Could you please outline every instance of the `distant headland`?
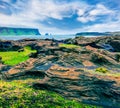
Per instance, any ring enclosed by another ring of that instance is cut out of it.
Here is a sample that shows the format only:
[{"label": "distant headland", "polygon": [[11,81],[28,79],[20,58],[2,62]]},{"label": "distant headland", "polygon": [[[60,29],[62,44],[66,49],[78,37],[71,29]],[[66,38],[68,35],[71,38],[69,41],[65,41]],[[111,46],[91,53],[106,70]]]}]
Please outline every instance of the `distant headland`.
[{"label": "distant headland", "polygon": [[5,27],[0,27],[0,36],[3,35],[1,36],[14,35],[41,35],[38,29],[30,28],[19,28]]}]

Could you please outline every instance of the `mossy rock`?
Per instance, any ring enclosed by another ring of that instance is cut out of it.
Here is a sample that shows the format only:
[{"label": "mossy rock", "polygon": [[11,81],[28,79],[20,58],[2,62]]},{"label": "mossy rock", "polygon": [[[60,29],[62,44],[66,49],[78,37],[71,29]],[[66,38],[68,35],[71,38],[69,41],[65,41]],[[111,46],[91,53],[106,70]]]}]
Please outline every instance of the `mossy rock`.
[{"label": "mossy rock", "polygon": [[108,69],[104,67],[98,67],[100,68],[96,68],[95,72],[106,73],[108,72]]}]

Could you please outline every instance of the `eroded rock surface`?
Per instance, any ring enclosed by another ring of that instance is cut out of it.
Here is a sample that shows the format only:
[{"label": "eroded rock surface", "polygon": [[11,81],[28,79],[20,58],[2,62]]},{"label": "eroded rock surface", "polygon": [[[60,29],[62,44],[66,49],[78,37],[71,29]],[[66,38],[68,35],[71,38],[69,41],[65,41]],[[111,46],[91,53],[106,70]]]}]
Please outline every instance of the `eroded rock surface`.
[{"label": "eroded rock surface", "polygon": [[[82,44],[81,48],[76,48],[72,49],[60,47],[58,46],[59,42],[51,40],[30,40],[28,39],[24,40],[14,41],[14,45],[16,45],[22,47],[26,46],[30,46],[38,51],[35,55],[33,54],[30,55],[30,59],[25,62],[12,67],[7,66],[1,63],[0,66],[0,78],[3,78],[9,80],[20,79],[30,77],[36,78],[34,77],[36,77],[40,80],[31,85],[36,89],[40,89],[52,91],[59,93],[65,97],[71,99],[75,99],[81,102],[82,102],[99,105],[106,107],[110,107],[119,108],[120,104],[120,76],[115,76],[112,74],[119,74],[120,72],[119,65],[120,67],[120,61],[117,59],[120,59],[117,55],[119,55],[119,52],[111,52],[101,48],[101,47],[97,48],[101,42],[110,42],[110,39],[109,39],[105,37],[106,38],[104,38],[100,40],[100,38],[90,39],[84,39],[83,46]],[[108,67],[112,69],[109,74],[104,74],[106,75],[95,73],[95,69],[100,66],[104,66]]]},{"label": "eroded rock surface", "polygon": [[81,102],[87,103],[104,106],[105,107],[110,107],[114,106],[114,108],[117,108],[120,102],[120,81],[120,77],[109,76],[105,76],[96,74],[88,73],[86,69],[84,69],[72,67],[71,68],[67,67],[60,66],[56,64],[51,65],[47,64],[46,63],[47,68],[46,66],[45,70],[40,68],[36,69],[37,68],[33,68],[29,70],[26,70],[22,71],[22,73],[15,71],[18,73],[10,73],[10,70],[8,74],[9,74],[8,79],[19,79],[26,76],[35,76],[40,79],[39,81],[35,82],[34,81],[33,87],[36,89],[47,90],[56,92],[67,98],[72,99],[74,99]]}]

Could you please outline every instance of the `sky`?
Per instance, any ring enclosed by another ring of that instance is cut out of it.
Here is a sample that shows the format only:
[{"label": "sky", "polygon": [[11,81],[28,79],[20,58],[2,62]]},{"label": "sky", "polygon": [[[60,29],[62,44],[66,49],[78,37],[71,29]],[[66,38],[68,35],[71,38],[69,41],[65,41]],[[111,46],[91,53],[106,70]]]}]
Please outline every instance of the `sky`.
[{"label": "sky", "polygon": [[40,33],[45,34],[43,33],[60,34],[72,34],[80,32],[107,32],[112,31],[110,32],[116,31],[120,31],[120,1],[118,0],[0,0],[0,26],[3,27],[14,27],[19,28],[17,27],[26,28],[38,28],[40,32]]}]

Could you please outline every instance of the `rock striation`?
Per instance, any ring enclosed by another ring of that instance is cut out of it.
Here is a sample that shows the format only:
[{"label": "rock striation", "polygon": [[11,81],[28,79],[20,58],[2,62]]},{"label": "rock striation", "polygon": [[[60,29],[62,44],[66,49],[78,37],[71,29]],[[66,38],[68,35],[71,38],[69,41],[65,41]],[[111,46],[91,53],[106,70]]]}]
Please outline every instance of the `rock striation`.
[{"label": "rock striation", "polygon": [[[118,108],[120,107],[120,75],[116,76],[120,71],[120,62],[119,60],[120,58],[118,50],[116,52],[116,47],[115,47],[111,44],[116,38],[119,42],[120,41],[120,37],[115,37],[83,38],[81,39],[77,37],[77,38],[69,40],[65,40],[62,42],[67,43],[71,42],[73,44],[77,44],[73,42],[75,42],[75,40],[80,47],[78,48],[73,48],[73,49],[62,47],[58,47],[61,42],[50,40],[41,40],[27,39],[15,41],[10,41],[10,42],[9,46],[13,46],[16,45],[22,47],[27,46],[31,46],[32,49],[36,49],[37,50],[36,54],[30,54],[30,59],[13,67],[7,66],[1,63],[0,66],[0,78],[10,80],[23,79],[31,77],[31,78],[35,78],[39,79],[32,84],[33,89],[39,89],[53,91],[58,93],[62,95],[67,98],[76,100],[84,103],[93,104],[105,107],[109,107]],[[95,69],[100,66],[104,66],[108,68],[109,70],[109,74],[100,74],[96,72],[95,73]],[[115,50],[114,52],[112,51],[107,50],[100,46],[102,44],[107,44],[109,43]],[[0,41],[3,42],[5,41]]]}]

